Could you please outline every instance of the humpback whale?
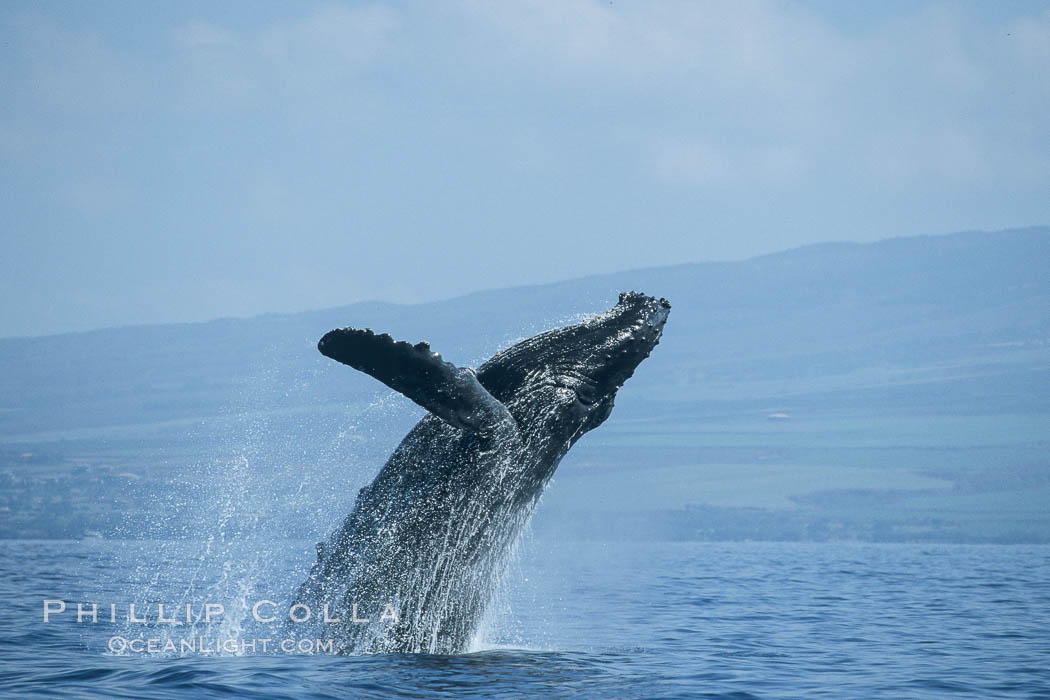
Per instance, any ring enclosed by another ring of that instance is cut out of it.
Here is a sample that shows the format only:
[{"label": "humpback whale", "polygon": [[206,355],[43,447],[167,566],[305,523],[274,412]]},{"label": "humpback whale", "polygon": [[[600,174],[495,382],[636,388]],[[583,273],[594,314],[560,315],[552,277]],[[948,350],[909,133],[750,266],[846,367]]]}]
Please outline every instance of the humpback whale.
[{"label": "humpback whale", "polygon": [[497,353],[476,370],[447,363],[424,342],[413,345],[367,329],[343,328],[327,332],[317,344],[322,354],[368,374],[429,411],[404,438],[372,483],[359,492],[352,512],[327,540],[317,544],[317,559],[295,599],[341,622],[323,629],[339,653],[457,653],[467,650],[506,564],[513,545],[563,456],[581,436],[609,418],[617,391],[659,342],[671,306],[667,301],[631,292],[621,294],[613,308],[577,324],[546,331]]}]

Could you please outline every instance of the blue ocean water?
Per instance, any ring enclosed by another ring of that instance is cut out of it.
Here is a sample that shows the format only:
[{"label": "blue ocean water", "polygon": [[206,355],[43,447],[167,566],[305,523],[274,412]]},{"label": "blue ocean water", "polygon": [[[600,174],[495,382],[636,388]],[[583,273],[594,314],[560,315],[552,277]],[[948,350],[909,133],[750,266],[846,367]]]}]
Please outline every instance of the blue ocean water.
[{"label": "blue ocean water", "polygon": [[[967,694],[976,697],[1050,696],[1050,546],[748,543],[610,543],[525,540],[472,652],[456,656],[357,656],[275,652],[113,653],[109,648],[113,637],[247,639],[280,634],[250,619],[252,601],[279,600],[310,562],[312,543],[287,541],[225,542],[212,541],[0,541],[0,692],[13,697],[190,697],[332,698],[550,695],[560,697],[923,697]],[[155,618],[157,602],[169,603],[168,617],[183,604],[221,603],[225,614],[210,624],[127,623],[128,602]],[[99,603],[99,622],[76,622],[75,603]],[[43,623],[44,600],[66,600],[68,609]],[[118,605],[117,622],[109,622],[110,604]]]}]

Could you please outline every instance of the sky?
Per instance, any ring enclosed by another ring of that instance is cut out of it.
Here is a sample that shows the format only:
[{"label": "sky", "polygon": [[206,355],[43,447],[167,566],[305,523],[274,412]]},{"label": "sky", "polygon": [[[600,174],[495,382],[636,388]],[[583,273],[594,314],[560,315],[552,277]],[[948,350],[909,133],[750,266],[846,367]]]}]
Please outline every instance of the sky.
[{"label": "sky", "polygon": [[819,241],[854,240],[1050,224],[1050,2],[642,2],[570,0],[321,3],[295,2],[6,2],[0,11],[0,336],[37,335],[130,324],[180,322],[331,307],[372,298],[407,303],[445,298],[481,289],[540,283],[597,273],[686,262],[740,259]]}]

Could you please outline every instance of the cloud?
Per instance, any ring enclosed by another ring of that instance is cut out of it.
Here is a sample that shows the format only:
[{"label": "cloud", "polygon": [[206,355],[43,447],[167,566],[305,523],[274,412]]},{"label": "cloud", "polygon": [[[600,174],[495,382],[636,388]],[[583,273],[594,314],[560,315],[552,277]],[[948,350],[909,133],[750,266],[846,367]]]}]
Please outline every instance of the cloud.
[{"label": "cloud", "polygon": [[771,92],[780,97],[810,98],[809,87],[831,81],[851,59],[841,55],[851,47],[819,20],[772,3],[604,3],[587,0],[532,0],[514,3],[490,3],[466,1],[460,9],[491,51],[494,59],[545,80],[586,85],[590,88],[661,93],[715,89],[719,93]]},{"label": "cloud", "polygon": [[[1018,18],[1009,23],[1006,34],[1015,48],[1013,53],[1036,74],[1044,78],[1050,76],[1050,8],[1037,17],[1024,17]],[[1041,84],[1045,92],[1050,90],[1050,81],[1042,80]]]},{"label": "cloud", "polygon": [[202,90],[208,103],[265,99],[275,89],[285,94],[331,91],[343,81],[367,68],[387,51],[400,26],[399,14],[392,8],[375,5],[346,6],[324,5],[313,9],[301,18],[273,23],[256,32],[239,32],[201,20],[188,22],[173,32],[174,40],[188,66],[188,94],[195,95]]},{"label": "cloud", "polygon": [[[1050,143],[1050,15],[978,3],[636,2],[632,0],[452,0],[446,4],[411,0],[401,3],[173,5],[164,12],[140,12],[133,3],[0,10],[0,74],[5,100],[0,129],[5,220],[12,221],[6,255],[22,276],[8,287],[31,289],[34,275],[52,274],[80,285],[89,273],[113,285],[108,319],[133,318],[138,294],[117,288],[118,273],[165,276],[165,297],[141,302],[157,308],[184,298],[214,299],[216,315],[341,303],[363,297],[433,298],[476,289],[690,259],[739,257],[828,238],[863,240],[889,235],[1025,225],[1046,220]],[[197,296],[190,276],[222,279],[245,294]],[[25,311],[26,328],[50,324]],[[141,267],[141,251],[151,251],[157,265]]]},{"label": "cloud", "polygon": [[655,176],[670,184],[683,184],[691,186],[704,186],[721,183],[729,179],[738,177],[739,172],[731,154],[710,144],[698,141],[661,139],[653,147],[651,157],[651,167]]},{"label": "cloud", "polygon": [[[874,181],[890,177],[896,185],[912,185],[931,177],[967,180],[993,177],[991,152],[1009,151],[1025,161],[1035,152],[1046,163],[1046,148],[1002,139],[995,125],[1009,119],[1012,108],[1036,95],[1044,108],[1050,79],[1050,24],[1046,16],[1022,18],[999,28],[954,6],[917,5],[902,15],[849,33],[802,5],[770,2],[712,3],[650,3],[529,0],[517,3],[467,2],[459,6],[473,28],[471,39],[497,68],[492,71],[531,84],[541,80],[550,90],[578,91],[579,99],[600,101],[619,132],[633,129],[639,165],[662,183],[700,187],[777,183],[830,176],[835,169],[854,167],[849,176]],[[997,81],[1012,80],[1022,96],[1001,94]],[[1010,33],[1013,44],[998,41]]]},{"label": "cloud", "polygon": [[203,47],[236,47],[239,43],[233,32],[205,21],[199,20],[192,20],[174,31],[174,36],[178,44],[191,50]]},{"label": "cloud", "polygon": [[308,64],[317,70],[333,60],[339,69],[352,69],[364,66],[381,54],[389,46],[391,36],[399,27],[398,15],[392,8],[381,6],[361,6],[347,7],[335,5],[320,7],[299,20],[273,25],[258,36],[254,42],[260,53],[284,64],[298,66]]},{"label": "cloud", "polygon": [[697,140],[656,138],[648,157],[649,170],[657,179],[670,185],[703,188],[748,187],[765,186],[782,188],[795,186],[807,175],[810,167],[807,154],[799,149],[788,146],[729,148]]}]

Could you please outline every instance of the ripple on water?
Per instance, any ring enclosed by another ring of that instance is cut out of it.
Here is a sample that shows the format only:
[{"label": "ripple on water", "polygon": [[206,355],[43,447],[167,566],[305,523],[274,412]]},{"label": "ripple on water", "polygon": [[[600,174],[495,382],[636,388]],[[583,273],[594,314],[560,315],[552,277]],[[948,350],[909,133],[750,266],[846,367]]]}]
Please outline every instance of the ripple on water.
[{"label": "ripple on water", "polygon": [[[561,697],[681,697],[708,694],[739,697],[794,697],[800,695],[887,697],[967,694],[980,697],[1050,694],[1049,647],[1045,633],[1050,617],[1050,547],[861,545],[723,544],[670,543],[598,548],[586,544],[538,543],[520,563],[476,652],[453,656],[406,655],[339,657],[320,655],[214,656],[118,656],[104,651],[110,626],[41,621],[41,599],[103,595],[105,602],[148,589],[153,599],[179,599],[187,591],[242,591],[244,586],[194,588],[193,576],[222,575],[206,567],[177,565],[194,559],[192,545],[165,545],[167,569],[136,567],[157,544],[100,542],[86,552],[74,543],[1,543],[0,588],[5,604],[0,607],[0,692],[15,697],[257,697],[261,698],[434,697],[551,695]],[[295,580],[283,568],[311,544],[266,559],[274,569],[258,566],[250,592],[265,593],[273,581]]]}]

